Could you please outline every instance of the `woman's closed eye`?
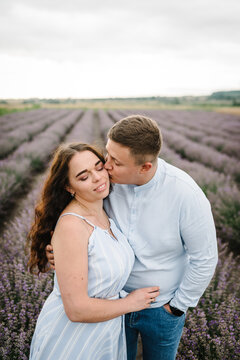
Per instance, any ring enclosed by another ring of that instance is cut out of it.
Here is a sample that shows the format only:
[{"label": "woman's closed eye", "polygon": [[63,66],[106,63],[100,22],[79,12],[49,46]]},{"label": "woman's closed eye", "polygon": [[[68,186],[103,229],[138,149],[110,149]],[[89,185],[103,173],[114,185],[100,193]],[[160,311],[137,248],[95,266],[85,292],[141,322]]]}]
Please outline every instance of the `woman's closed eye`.
[{"label": "woman's closed eye", "polygon": [[100,171],[102,171],[104,168],[103,164],[102,164],[95,170]]},{"label": "woman's closed eye", "polygon": [[[104,169],[104,165],[102,163],[100,164],[96,167],[96,171],[102,171]],[[88,179],[88,175],[86,175],[80,178],[79,179],[79,180],[84,181],[86,181]]]}]

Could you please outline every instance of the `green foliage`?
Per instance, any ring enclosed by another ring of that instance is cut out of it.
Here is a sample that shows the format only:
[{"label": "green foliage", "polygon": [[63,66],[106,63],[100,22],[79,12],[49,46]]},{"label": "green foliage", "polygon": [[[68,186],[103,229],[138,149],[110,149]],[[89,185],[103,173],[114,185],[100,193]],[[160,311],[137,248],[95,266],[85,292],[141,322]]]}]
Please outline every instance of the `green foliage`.
[{"label": "green foliage", "polygon": [[34,171],[38,172],[42,171],[45,167],[45,165],[43,161],[38,157],[35,157],[31,159],[31,167],[33,170]]},{"label": "green foliage", "polygon": [[212,93],[209,98],[212,99],[223,100],[227,100],[240,99],[240,90],[235,90],[237,91],[221,91]]},{"label": "green foliage", "polygon": [[240,184],[240,171],[238,172],[236,172],[234,178],[235,182],[238,184]]},{"label": "green foliage", "polygon": [[235,252],[235,251],[239,252],[240,246],[240,203],[238,199],[229,199],[226,197],[222,199],[221,206],[218,210],[217,213],[216,225],[221,234],[222,239],[229,241],[230,249]]},{"label": "green foliage", "polygon": [[209,183],[206,183],[201,186],[202,189],[206,196],[208,196],[209,191],[211,193],[212,193],[216,194],[218,190],[217,184],[213,182]]},{"label": "green foliage", "polygon": [[238,107],[239,106],[240,108],[240,98],[238,99],[233,99],[232,104],[232,106],[237,106]]},{"label": "green foliage", "polygon": [[[31,110],[38,109],[41,107],[40,104],[35,104],[30,107],[16,108],[0,107],[0,116],[7,114],[13,113],[15,112],[19,112]],[[3,102],[0,103],[3,104]]]}]

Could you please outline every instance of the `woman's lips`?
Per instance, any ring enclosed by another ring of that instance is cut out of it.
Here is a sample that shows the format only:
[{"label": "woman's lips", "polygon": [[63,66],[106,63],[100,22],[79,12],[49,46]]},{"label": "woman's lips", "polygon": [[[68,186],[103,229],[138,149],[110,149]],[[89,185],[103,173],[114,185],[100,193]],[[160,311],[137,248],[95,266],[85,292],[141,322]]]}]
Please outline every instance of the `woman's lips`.
[{"label": "woman's lips", "polygon": [[102,184],[95,189],[94,191],[99,192],[101,192],[105,190],[106,188],[106,183],[105,183],[103,184]]}]

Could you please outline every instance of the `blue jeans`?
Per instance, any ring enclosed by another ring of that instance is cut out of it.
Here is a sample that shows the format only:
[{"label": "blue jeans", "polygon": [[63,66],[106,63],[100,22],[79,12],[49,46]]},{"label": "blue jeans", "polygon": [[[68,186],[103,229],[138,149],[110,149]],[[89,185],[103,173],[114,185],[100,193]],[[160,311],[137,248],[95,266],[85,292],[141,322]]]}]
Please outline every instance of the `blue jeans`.
[{"label": "blue jeans", "polygon": [[151,308],[136,312],[133,312],[125,315],[125,323],[127,347],[127,360],[135,360],[137,352],[137,343],[138,335],[140,332],[143,349],[143,360],[173,360],[175,359],[183,328],[185,320],[185,314],[179,317],[171,314],[163,307]]}]

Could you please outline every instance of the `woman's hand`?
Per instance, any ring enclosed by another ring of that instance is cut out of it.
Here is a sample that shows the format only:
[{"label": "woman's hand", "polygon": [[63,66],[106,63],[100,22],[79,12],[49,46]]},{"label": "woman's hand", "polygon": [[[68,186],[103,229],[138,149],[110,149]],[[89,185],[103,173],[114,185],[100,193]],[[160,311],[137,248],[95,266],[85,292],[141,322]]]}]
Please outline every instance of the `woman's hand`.
[{"label": "woman's hand", "polygon": [[50,265],[50,268],[53,270],[55,270],[55,266],[54,259],[53,249],[52,245],[48,244],[50,245],[47,245],[45,249],[46,255],[47,258]]},{"label": "woman's hand", "polygon": [[142,310],[150,307],[151,303],[155,302],[156,297],[159,296],[160,292],[159,288],[160,287],[156,286],[155,287],[151,287],[141,288],[136,290],[132,292],[125,298],[129,303],[129,312],[132,312]]}]

